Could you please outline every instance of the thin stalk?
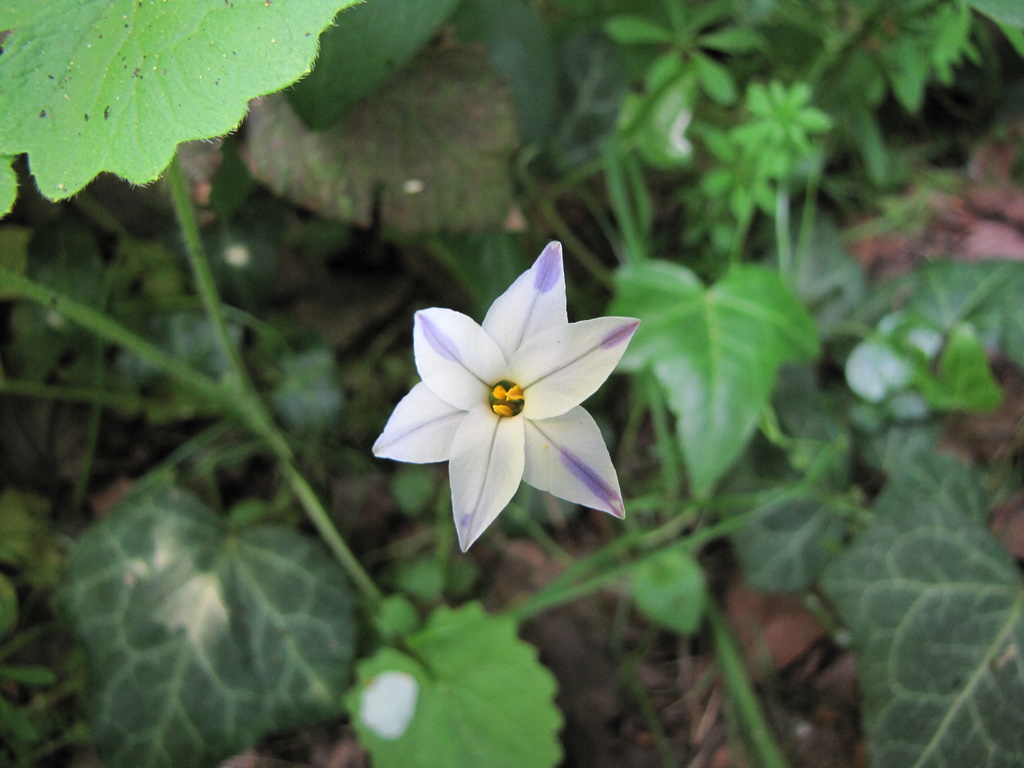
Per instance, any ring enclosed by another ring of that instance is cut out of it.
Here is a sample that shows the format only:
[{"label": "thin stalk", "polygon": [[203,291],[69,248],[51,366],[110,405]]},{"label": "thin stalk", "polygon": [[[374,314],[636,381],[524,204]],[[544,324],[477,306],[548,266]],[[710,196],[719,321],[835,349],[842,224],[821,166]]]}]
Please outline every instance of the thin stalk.
[{"label": "thin stalk", "polygon": [[128,392],[114,392],[87,387],[77,387],[45,384],[34,381],[7,379],[0,379],[0,394],[4,394],[42,399],[85,403],[101,407],[109,407],[131,412],[140,411],[167,413],[180,412],[180,408],[169,407],[155,400],[149,400]]},{"label": "thin stalk", "polygon": [[234,387],[242,397],[241,409],[247,426],[264,440],[280,461],[286,479],[311,522],[371,607],[380,602],[382,594],[357,559],[335,526],[324,506],[304,475],[295,467],[293,451],[284,436],[277,428],[256,392],[238,351],[229,335],[223,307],[203,248],[196,218],[179,160],[176,155],[168,169],[167,176],[197,287],[208,316],[213,324],[218,343],[230,366]]},{"label": "thin stalk", "polygon": [[[196,286],[208,317],[213,325],[216,341],[229,365],[233,386],[249,394],[253,389],[236,346],[230,338],[223,308],[203,247],[194,208],[189,196],[187,184],[177,154],[168,167],[166,175],[187,253],[196,282]],[[247,403],[247,407],[255,407],[253,403]]]},{"label": "thin stalk", "polygon": [[245,422],[244,411],[234,397],[210,378],[195,371],[164,351],[93,308],[72,299],[16,273],[0,269],[0,291],[17,293],[58,313],[66,318],[157,367],[189,391],[198,402],[215,405],[221,410]]},{"label": "thin stalk", "polygon": [[729,267],[738,265],[740,261],[740,255],[753,219],[754,211],[753,205],[749,205],[743,212],[742,216],[738,222],[729,256]]},{"label": "thin stalk", "polygon": [[663,459],[660,465],[665,498],[675,499],[679,497],[682,484],[682,478],[679,470],[680,466],[678,459],[678,445],[673,438],[666,407],[660,385],[654,375],[648,372],[644,374],[646,386],[646,393],[653,424],[658,454]]},{"label": "thin stalk", "polygon": [[311,522],[367,601],[367,608],[370,613],[383,599],[382,593],[361,565],[331,520],[329,514],[304,476],[294,466],[291,462],[279,457],[282,461],[282,466],[285,477]]},{"label": "thin stalk", "polygon": [[[519,623],[538,613],[596,592],[619,580],[630,572],[646,557],[656,554],[661,545],[677,539],[681,531],[693,522],[691,516],[679,515],[653,531],[627,533],[587,557],[578,561],[554,580],[519,604],[505,612]],[[710,541],[738,530],[748,524],[744,515],[738,515],[692,533],[680,542],[693,551]],[[614,563],[620,554],[626,554],[632,547],[641,551],[640,556],[627,562]]]},{"label": "thin stalk", "polygon": [[591,251],[575,234],[562,217],[553,201],[546,198],[538,198],[535,203],[540,212],[560,241],[567,247],[567,251],[586,269],[594,280],[604,287],[609,288],[613,285],[612,277],[609,271],[601,262],[598,256]]},{"label": "thin stalk", "polygon": [[778,264],[781,275],[788,282],[795,282],[793,252],[790,217],[790,197],[787,184],[783,181],[779,185],[776,194],[775,219],[775,230]]},{"label": "thin stalk", "polygon": [[716,605],[709,603],[705,612],[712,634],[716,654],[726,687],[736,708],[743,731],[747,734],[763,768],[788,768],[788,764],[776,742],[762,711],[744,666],[737,643],[723,616]]},{"label": "thin stalk", "polygon": [[648,249],[642,224],[630,199],[625,159],[621,153],[621,148],[614,142],[609,142],[603,152],[603,156],[606,173],[606,182],[609,196],[624,243],[623,254],[625,263],[643,261],[647,259]]}]

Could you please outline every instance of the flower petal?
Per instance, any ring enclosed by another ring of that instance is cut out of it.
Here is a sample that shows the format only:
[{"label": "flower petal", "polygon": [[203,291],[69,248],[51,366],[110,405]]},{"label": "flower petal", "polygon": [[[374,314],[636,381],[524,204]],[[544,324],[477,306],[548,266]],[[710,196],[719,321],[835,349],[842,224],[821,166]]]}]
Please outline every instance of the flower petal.
[{"label": "flower petal", "polygon": [[549,243],[531,268],[520,276],[506,291],[493,302],[484,319],[482,327],[498,344],[506,359],[510,359],[522,343],[547,329],[567,324],[565,285],[561,243],[554,241]]},{"label": "flower petal", "polygon": [[565,325],[551,329],[532,338],[517,351],[510,362],[510,378],[523,388],[525,395],[524,416],[530,420],[546,419],[563,414],[591,395],[606,379],[620,359],[640,321],[634,318],[605,317]]},{"label": "flower petal", "polygon": [[578,406],[560,416],[539,421],[527,421],[525,427],[525,441],[526,449],[524,481],[534,487],[551,493],[563,499],[606,512],[620,518],[624,517],[624,507],[615,470],[597,424],[586,410]]},{"label": "flower petal", "polygon": [[450,466],[453,512],[461,549],[465,551],[494,520],[515,494],[523,476],[524,466],[524,420],[520,417],[498,417],[485,405],[479,405],[468,413],[459,428],[453,441]]},{"label": "flower petal", "polygon": [[421,381],[399,402],[373,447],[373,454],[379,457],[414,463],[428,463],[449,460],[453,438],[467,411],[451,406],[440,399]]},{"label": "flower petal", "polygon": [[467,316],[456,311],[439,308],[432,308],[416,312],[414,327],[414,352],[417,369],[424,383],[439,398],[450,405],[467,411],[481,403],[486,403],[490,388],[504,376],[507,367],[505,359],[498,346],[477,323]]}]

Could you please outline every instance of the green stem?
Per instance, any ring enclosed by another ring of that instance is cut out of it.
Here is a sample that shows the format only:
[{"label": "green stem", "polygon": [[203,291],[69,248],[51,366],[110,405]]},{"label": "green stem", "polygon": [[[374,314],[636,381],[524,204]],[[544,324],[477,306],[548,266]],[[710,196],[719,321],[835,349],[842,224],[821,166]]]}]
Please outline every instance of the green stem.
[{"label": "green stem", "polygon": [[229,335],[223,307],[203,248],[194,210],[180,163],[175,155],[168,169],[167,176],[197,287],[207,313],[214,327],[219,346],[230,365],[234,387],[242,397],[241,407],[246,425],[267,443],[281,463],[285,477],[310,521],[372,607],[382,600],[382,594],[357,559],[333,523],[327,511],[305,477],[294,465],[294,455],[290,445],[275,424],[258,396],[237,349]]},{"label": "green stem", "polygon": [[790,216],[790,198],[787,184],[783,180],[776,191],[775,228],[778,264],[781,275],[787,282],[795,283],[793,256]]},{"label": "green stem", "polygon": [[[93,308],[72,299],[16,273],[0,269],[0,291],[7,293],[13,292],[42,305],[157,367],[188,390],[198,402],[215,405],[220,409],[245,422],[244,413],[237,400],[211,379],[195,371],[164,351]],[[63,390],[81,392],[85,390]]]},{"label": "green stem", "polygon": [[229,363],[233,386],[247,394],[246,408],[256,407],[256,399],[248,397],[253,389],[236,346],[230,338],[221,301],[202,245],[201,236],[185,178],[176,154],[167,169],[166,178],[169,184],[174,205],[199,294],[207,314],[214,327],[215,337],[223,355]]},{"label": "green stem", "polygon": [[108,407],[130,412],[145,411],[150,413],[157,412],[163,415],[181,414],[182,407],[173,407],[157,401],[143,398],[128,392],[113,392],[94,388],[44,384],[40,382],[8,379],[0,379],[0,393],[5,394],[51,400],[60,400],[85,403],[103,407]]},{"label": "green stem", "polygon": [[742,727],[748,735],[763,768],[788,768],[787,762],[777,744],[761,709],[755,692],[743,664],[741,653],[724,617],[716,605],[709,603],[705,612],[712,634],[716,654],[726,687],[737,710]]},{"label": "green stem", "polygon": [[613,280],[609,271],[601,262],[598,256],[578,238],[559,213],[553,200],[546,198],[538,198],[535,203],[541,214],[561,242],[566,246],[567,252],[585,268],[593,279],[604,287],[609,288],[613,285]]},{"label": "green stem", "polygon": [[[656,554],[660,546],[677,538],[682,530],[694,521],[690,515],[679,515],[652,531],[627,533],[584,559],[578,561],[553,581],[533,594],[521,603],[507,610],[506,614],[520,622],[550,608],[575,600],[604,588],[628,574],[644,557]],[[737,515],[692,533],[680,542],[694,551],[706,543],[744,527],[748,522],[743,515]],[[632,547],[642,552],[641,556],[623,563],[616,561],[620,554],[625,555]]]},{"label": "green stem", "polygon": [[641,207],[639,199],[633,205],[627,187],[629,181],[627,163],[630,159],[625,156],[624,151],[616,142],[608,142],[602,156],[603,156],[606,173],[606,182],[609,196],[623,240],[623,256],[626,263],[638,262],[647,260],[648,250],[641,212],[637,209]]},{"label": "green stem", "polygon": [[281,458],[285,477],[307,515],[327,545],[366,599],[369,613],[383,599],[382,593],[361,565],[331,520],[326,510],[304,476],[290,462]]}]

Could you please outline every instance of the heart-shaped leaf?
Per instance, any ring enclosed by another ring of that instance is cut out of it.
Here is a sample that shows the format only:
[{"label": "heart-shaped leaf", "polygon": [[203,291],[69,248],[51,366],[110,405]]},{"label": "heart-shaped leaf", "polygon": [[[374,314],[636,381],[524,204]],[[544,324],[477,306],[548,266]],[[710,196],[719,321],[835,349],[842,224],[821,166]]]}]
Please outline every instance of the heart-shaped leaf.
[{"label": "heart-shaped leaf", "polygon": [[347,684],[353,641],[351,606],[344,573],[319,544],[286,527],[256,527],[235,532],[195,498],[177,489],[155,487],[135,492],[83,535],[74,548],[61,600],[90,656],[93,681],[89,706],[92,736],[105,764],[113,768],[206,768],[250,745],[265,733],[307,724],[339,714]]},{"label": "heart-shaped leaf", "polygon": [[307,72],[316,51],[319,34],[339,10],[354,0],[303,0],[296,2],[198,0],[191,2],[137,2],[133,0],[8,0],[0,5],[0,29],[12,29],[0,58],[0,156],[26,152],[41,193],[58,200],[76,193],[100,171],[110,171],[138,184],[154,180],[169,162],[178,142],[221,135],[238,125],[251,98],[280,89]]},{"label": "heart-shaped leaf", "polygon": [[349,697],[355,728],[378,768],[435,768],[439,766],[486,766],[490,768],[550,768],[558,763],[562,752],[556,735],[562,720],[553,702],[556,686],[552,674],[538,662],[535,649],[517,638],[515,624],[510,618],[487,616],[477,603],[457,609],[442,607],[432,614],[425,628],[405,638],[412,656],[387,648],[358,666],[358,689]]},{"label": "heart-shaped leaf", "polygon": [[698,494],[706,493],[738,456],[746,444],[770,396],[778,367],[784,362],[810,360],[819,352],[815,324],[792,291],[774,271],[754,266],[737,267],[715,285],[707,289],[689,269],[666,262],[649,262],[622,271],[618,277],[618,294],[610,312],[638,318],[642,321],[622,362],[629,369],[651,368],[665,389],[669,406],[677,416],[678,434],[693,487]]}]

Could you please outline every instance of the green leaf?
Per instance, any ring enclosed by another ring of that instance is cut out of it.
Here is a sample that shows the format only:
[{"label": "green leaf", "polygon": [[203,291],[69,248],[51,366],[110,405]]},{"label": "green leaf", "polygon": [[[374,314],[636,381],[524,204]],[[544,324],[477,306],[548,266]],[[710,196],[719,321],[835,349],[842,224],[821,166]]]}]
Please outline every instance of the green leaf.
[{"label": "green leaf", "polygon": [[674,35],[672,29],[645,17],[630,15],[619,15],[608,19],[604,25],[604,31],[610,38],[619,43],[628,45],[673,43]]},{"label": "green leaf", "polygon": [[316,542],[288,528],[267,526],[234,531],[193,496],[176,489],[153,485],[132,494],[84,534],[74,547],[61,600],[91,660],[93,687],[88,706],[92,735],[104,762],[111,768],[197,768],[214,764],[248,746],[268,732],[297,727],[338,715],[348,679],[353,640],[351,605],[344,572]]},{"label": "green leaf", "polygon": [[307,71],[316,51],[318,35],[348,0],[303,0],[299,2],[256,0],[201,0],[187,3],[141,2],[134,0],[15,0],[0,5],[0,29],[12,29],[0,58],[0,156],[28,152],[31,169],[43,194],[57,200],[76,193],[100,171],[114,172],[137,184],[154,180],[170,160],[178,142],[221,135],[235,127],[244,116],[248,99],[283,88]]},{"label": "green leaf", "polygon": [[705,288],[690,270],[674,264],[653,261],[619,272],[617,297],[612,306],[612,313],[638,317],[642,320],[622,364],[631,369],[652,368],[667,393],[669,406],[677,416],[678,434],[694,489],[699,495],[707,492],[743,450],[771,393],[777,369],[782,363],[813,359],[819,351],[815,325],[794,294],[775,272],[756,266],[737,267],[711,288]]},{"label": "green leaf", "polygon": [[14,156],[0,156],[0,218],[3,218],[13,208],[17,193],[17,176],[13,168]]},{"label": "green leaf", "polygon": [[[229,370],[229,364],[219,344],[213,324],[205,314],[196,310],[182,310],[169,313],[156,315],[148,318],[145,335],[146,339],[195,370],[215,378],[223,376]],[[160,380],[166,375],[162,368],[129,352],[123,352],[116,360],[117,370],[126,378],[140,384],[151,384]],[[229,324],[228,329],[231,340],[236,346],[241,344],[242,330],[238,325]]]},{"label": "green leaf", "polygon": [[692,120],[694,103],[696,99],[695,84],[691,75],[682,73],[670,82],[660,87],[657,92],[645,98],[632,96],[628,98],[624,112],[625,122],[632,122],[627,113],[631,111],[643,116],[629,132],[631,141],[639,151],[644,160],[655,168],[669,170],[690,164],[693,153],[692,144],[686,134]]},{"label": "green leaf", "polygon": [[913,363],[897,350],[883,338],[869,338],[856,346],[848,358],[844,369],[847,383],[852,391],[869,402],[880,403],[893,394],[907,388],[912,380],[914,371]]},{"label": "green leaf", "polygon": [[997,408],[1002,400],[1002,392],[990,369],[984,348],[969,324],[957,323],[951,331],[938,361],[938,377],[928,377],[920,381],[925,400],[936,409],[987,411]]},{"label": "green leaf", "polygon": [[55,674],[48,668],[34,665],[0,666],[0,679],[6,679],[30,686],[45,686],[54,684],[57,679]]},{"label": "green leaf", "polygon": [[906,303],[906,311],[919,313],[934,323],[940,332],[949,334],[957,323],[968,322],[973,325],[984,345],[1000,349],[1017,364],[1024,367],[1024,303],[1019,299],[1024,293],[1024,263],[1002,260],[977,262],[947,261],[932,262],[915,271],[913,280],[907,287],[913,294]]},{"label": "green leaf", "polygon": [[549,150],[555,165],[563,171],[571,170],[597,157],[614,130],[628,85],[627,76],[615,45],[605,37],[597,34],[578,34],[567,39],[558,50],[557,59],[561,73],[559,95],[562,118],[557,127]]},{"label": "green leaf", "polygon": [[275,389],[271,397],[274,408],[284,425],[297,434],[307,436],[316,436],[334,428],[344,403],[342,392],[338,380],[338,369],[333,353],[329,348],[319,347],[285,357],[281,361],[282,379]]},{"label": "green leaf", "polygon": [[866,292],[866,283],[863,270],[858,262],[846,250],[838,229],[832,221],[822,215],[814,221],[803,251],[797,255],[794,279],[799,296],[815,317],[820,333],[825,337],[829,336],[861,306]]},{"label": "green leaf", "polygon": [[697,38],[697,45],[701,48],[705,48],[732,54],[737,54],[760,50],[764,45],[764,39],[753,28],[744,26],[723,27],[713,32],[702,34]]},{"label": "green leaf", "polygon": [[889,768],[943,768],[956,765],[1019,766],[1024,706],[1024,592],[1017,566],[985,527],[987,505],[984,490],[972,472],[949,457],[924,455],[893,478],[874,506],[879,518],[826,573],[822,585],[853,633],[863,705],[863,716],[873,765]]},{"label": "green leaf", "polygon": [[843,518],[838,510],[826,501],[810,497],[782,499],[768,503],[753,512],[745,526],[731,537],[743,567],[747,582],[756,589],[768,591],[802,591],[814,584],[839,548],[844,528]]},{"label": "green leaf", "polygon": [[322,37],[319,55],[312,73],[285,92],[290,104],[306,125],[315,129],[324,129],[333,124],[353,106],[376,90],[413,57],[430,39],[456,6],[458,0],[373,0],[355,5],[341,13]]},{"label": "green leaf", "polygon": [[683,634],[692,634],[699,628],[707,600],[707,590],[702,569],[687,545],[663,549],[637,563],[632,572],[631,591],[638,608],[647,616],[658,624]]},{"label": "green leaf", "polygon": [[558,108],[557,73],[554,50],[548,29],[533,6],[521,0],[462,0],[452,20],[459,39],[483,44],[490,64],[497,73],[509,80],[520,134],[525,143],[538,144],[548,139],[553,131]]},{"label": "green leaf", "polygon": [[370,228],[380,218],[386,226],[404,232],[501,228],[513,202],[510,163],[519,144],[508,86],[490,70],[482,51],[458,47],[425,50],[372,98],[362,102],[326,131],[309,132],[281,97],[269,97],[254,104],[247,123],[249,147],[255,175],[280,195],[329,217]]},{"label": "green leaf", "polygon": [[2,573],[0,573],[0,639],[13,627],[17,620],[18,616],[18,603],[17,594],[14,586],[10,579]]},{"label": "green leaf", "polygon": [[967,0],[969,5],[979,12],[983,13],[1000,22],[1024,28],[1024,9],[1018,0]]},{"label": "green leaf", "polygon": [[30,744],[39,740],[38,731],[22,710],[28,707],[16,708],[4,698],[0,696],[0,733],[9,734],[19,741]]},{"label": "green leaf", "polygon": [[386,648],[357,667],[358,684],[348,700],[356,730],[378,768],[435,768],[439,766],[486,766],[490,768],[548,768],[560,762],[561,750],[557,735],[562,719],[553,702],[556,686],[553,676],[539,663],[535,649],[517,638],[515,624],[510,618],[487,616],[478,604],[471,603],[458,609],[442,607],[432,614],[425,628],[405,638],[411,656]]},{"label": "green leaf", "polygon": [[715,101],[723,105],[729,105],[735,102],[737,94],[735,84],[729,70],[713,59],[703,54],[695,53],[693,57],[693,63],[698,80],[706,94]]}]

